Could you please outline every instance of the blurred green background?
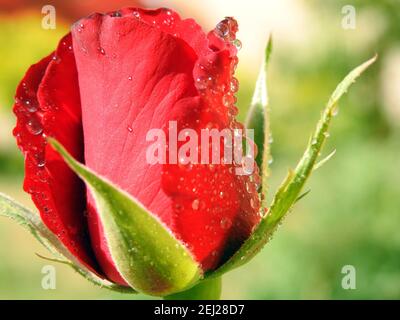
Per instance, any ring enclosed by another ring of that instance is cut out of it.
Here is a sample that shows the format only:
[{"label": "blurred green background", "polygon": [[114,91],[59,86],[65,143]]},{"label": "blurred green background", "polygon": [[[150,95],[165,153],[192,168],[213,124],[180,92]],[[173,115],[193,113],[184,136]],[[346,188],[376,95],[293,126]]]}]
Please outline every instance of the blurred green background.
[{"label": "blurred green background", "polygon": [[[233,15],[238,18],[241,29],[239,36],[243,43],[238,74],[241,85],[239,100],[242,121],[249,103],[267,34],[272,30],[274,35],[274,48],[269,75],[272,127],[274,139],[271,190],[276,189],[289,167],[295,165],[331,92],[347,72],[377,52],[380,59],[358,82],[342,101],[339,116],[335,119],[324,155],[337,148],[336,156],[313,175],[307,187],[312,192],[298,204],[270,243],[252,262],[224,277],[223,299],[400,299],[400,18],[400,2],[396,0],[320,1],[283,0],[279,1],[262,1],[210,0],[192,3],[177,1],[142,1],[142,5],[150,7],[167,6],[178,10],[184,17],[195,17],[203,26],[210,28],[226,15]],[[75,16],[59,5],[60,1],[48,1],[44,4],[54,4],[57,10],[57,30],[45,30],[41,28],[41,1],[11,1],[0,0],[0,191],[8,194],[32,208],[30,198],[22,192],[23,160],[15,145],[11,132],[15,122],[11,109],[15,88],[28,66],[53,50]],[[42,267],[50,263],[38,258],[34,253],[48,254],[23,228],[4,218],[0,218],[0,299],[113,299],[117,298],[132,299],[145,297],[120,295],[94,287],[66,266],[57,265],[57,290],[42,290]],[[356,270],[356,290],[346,290],[341,287],[342,269],[346,265],[353,265]],[[346,5],[352,5],[356,10],[356,29],[343,29],[342,22],[345,15],[341,9]],[[101,10],[100,1],[80,1],[85,10]]]}]

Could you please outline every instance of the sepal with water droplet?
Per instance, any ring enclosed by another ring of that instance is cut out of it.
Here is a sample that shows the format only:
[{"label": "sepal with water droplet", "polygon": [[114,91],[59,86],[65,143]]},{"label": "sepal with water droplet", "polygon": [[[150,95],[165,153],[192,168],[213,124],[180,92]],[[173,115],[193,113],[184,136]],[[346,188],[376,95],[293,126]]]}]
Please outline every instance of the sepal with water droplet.
[{"label": "sepal with water droplet", "polygon": [[44,224],[40,219],[39,215],[34,213],[6,195],[0,193],[0,216],[4,216],[12,219],[24,227],[51,253],[53,258],[50,258],[50,260],[68,265],[89,281],[98,286],[122,293],[137,293],[132,288],[120,286],[112,283],[102,278],[98,275],[94,273],[77,260],[67,249],[62,243]]},{"label": "sepal with water droplet", "polygon": [[96,205],[104,230],[107,243],[114,262],[123,279],[133,288],[138,291],[150,295],[163,296],[182,291],[196,284],[202,277],[202,272],[199,265],[193,258],[187,248],[171,234],[169,230],[153,215],[146,210],[137,200],[104,178],[97,175],[88,168],[75,160],[56,140],[50,138],[49,142],[60,154],[73,171],[83,179],[94,197]]},{"label": "sepal with water droplet", "polygon": [[377,55],[351,71],[337,87],[330,98],[326,107],[323,112],[321,117],[304,153],[294,171],[290,169],[288,174],[275,195],[267,214],[263,218],[250,237],[241,247],[225,264],[215,271],[207,275],[209,277],[217,277],[250,261],[264,246],[272,237],[273,234],[286,215],[291,209],[298,199],[305,184],[314,169],[324,143],[328,136],[328,131],[331,120],[337,112],[338,102],[348,89],[362,73],[376,61]]},{"label": "sepal with water droplet", "polygon": [[269,176],[269,165],[271,161],[270,142],[271,144],[270,119],[270,110],[267,83],[267,71],[272,51],[272,36],[270,36],[265,51],[263,61],[256,83],[250,108],[247,115],[246,122],[246,129],[254,129],[254,141],[258,148],[258,154],[256,158],[257,164],[261,170],[262,180],[262,190],[265,195],[268,187],[267,180]]}]

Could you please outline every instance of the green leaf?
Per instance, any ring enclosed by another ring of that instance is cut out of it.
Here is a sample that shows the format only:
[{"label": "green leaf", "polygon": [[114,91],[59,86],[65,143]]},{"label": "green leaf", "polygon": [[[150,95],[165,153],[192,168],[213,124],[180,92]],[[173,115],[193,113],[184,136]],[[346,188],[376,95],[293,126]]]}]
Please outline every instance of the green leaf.
[{"label": "green leaf", "polygon": [[337,112],[337,104],[340,98],[345,94],[352,83],[371,65],[376,61],[377,56],[371,59],[351,71],[337,87],[324,110],[313,135],[304,153],[295,170],[290,170],[287,176],[277,192],[269,210],[248,240],[242,246],[221,268],[207,276],[212,277],[219,276],[228,271],[238,267],[246,263],[254,257],[272,237],[273,234],[282,221],[285,216],[290,210],[299,197],[305,183],[314,169],[316,162],[325,141],[328,136],[328,129],[331,121]]},{"label": "green leaf", "polygon": [[94,284],[114,291],[128,293],[135,293],[135,291],[130,288],[119,286],[101,278],[92,272],[77,260],[66,248],[60,241],[43,223],[40,219],[39,216],[4,194],[0,193],[0,216],[11,218],[30,231],[33,236],[56,258],[50,260],[68,265],[88,280]]},{"label": "green leaf", "polygon": [[85,181],[95,200],[97,209],[104,227],[107,242],[109,246],[111,255],[119,272],[130,286],[140,292],[151,295],[162,296],[182,291],[192,286],[201,279],[202,273],[198,264],[192,257],[187,248],[173,236],[170,232],[155,216],[150,213],[133,197],[102,177],[97,175],[89,169],[72,158],[58,142],[50,138],[49,142],[62,156],[71,169]]},{"label": "green leaf", "polygon": [[262,180],[262,191],[265,195],[268,187],[269,165],[271,157],[270,148],[271,137],[270,128],[270,111],[267,84],[267,71],[272,51],[272,37],[270,36],[265,50],[264,59],[257,79],[252,101],[246,120],[246,129],[254,129],[254,141],[258,148],[258,153],[256,159],[257,164],[261,170]]}]

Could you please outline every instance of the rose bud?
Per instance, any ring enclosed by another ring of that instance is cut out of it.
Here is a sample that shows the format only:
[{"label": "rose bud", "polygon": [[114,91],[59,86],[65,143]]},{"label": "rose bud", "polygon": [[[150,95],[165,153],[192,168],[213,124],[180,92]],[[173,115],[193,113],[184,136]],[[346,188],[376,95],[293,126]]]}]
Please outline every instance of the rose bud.
[{"label": "rose bud", "polygon": [[[200,163],[200,150],[196,151],[199,162],[183,164],[168,158],[165,164],[148,164],[146,152],[151,143],[146,136],[150,129],[164,129],[175,121],[178,133],[190,127],[200,137],[202,129],[217,129],[240,130],[244,127],[235,120],[235,95],[238,85],[234,75],[237,59],[236,20],[228,17],[207,35],[192,19],[183,20],[173,11],[166,9],[152,10],[125,9],[109,14],[94,14],[75,23],[70,33],[62,39],[56,51],[30,68],[18,88],[14,109],[18,124],[13,132],[25,157],[25,173],[24,190],[30,193],[44,223],[82,264],[99,275],[121,286],[139,286],[122,269],[120,259],[110,242],[114,231],[105,226],[96,197],[82,182],[47,141],[47,137],[52,137],[60,143],[72,157],[134,199],[163,225],[195,262],[201,274],[215,269],[225,262],[241,245],[261,219],[259,213],[260,205],[257,191],[259,178],[257,170],[248,175],[238,175],[235,169],[243,164],[231,163]],[[166,294],[174,287],[163,275],[158,274],[149,256],[146,264],[148,283],[135,288],[151,294]],[[218,160],[222,159],[224,152],[221,148]],[[126,235],[135,241],[136,234]],[[185,142],[179,140],[178,149]]]},{"label": "rose bud", "polygon": [[[67,264],[96,284],[119,291],[140,292],[152,295],[193,298],[218,298],[220,293],[220,275],[247,262],[264,246],[294,203],[302,197],[301,190],[314,169],[327,161],[316,162],[328,134],[328,128],[340,98],[359,75],[374,62],[375,58],[354,69],[335,90],[299,164],[288,174],[269,207],[264,196],[268,188],[269,160],[269,122],[266,85],[266,63],[260,73],[251,107],[247,119],[247,128],[256,129],[256,146],[251,140],[251,136],[237,120],[236,94],[239,84],[234,75],[240,41],[235,38],[239,27],[234,19],[226,17],[207,35],[193,19],[184,20],[169,9],[148,10],[128,8],[106,14],[94,14],[75,23],[54,52],[29,68],[17,89],[14,112],[18,119],[13,133],[25,157],[24,190],[29,193],[40,214],[36,215],[0,193],[0,214],[20,221],[56,256],[56,260]],[[252,152],[242,157],[242,147],[246,144]],[[266,62],[271,51],[270,41],[266,51]],[[261,178],[255,158],[261,167]]]}]

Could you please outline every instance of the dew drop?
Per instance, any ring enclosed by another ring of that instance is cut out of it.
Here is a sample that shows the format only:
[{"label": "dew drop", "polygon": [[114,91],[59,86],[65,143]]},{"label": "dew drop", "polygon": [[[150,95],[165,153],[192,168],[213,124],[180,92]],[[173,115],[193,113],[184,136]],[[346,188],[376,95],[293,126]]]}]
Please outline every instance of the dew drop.
[{"label": "dew drop", "polygon": [[238,39],[236,39],[232,41],[232,43],[236,48],[238,51],[241,50],[242,46],[242,42]]},{"label": "dew drop", "polygon": [[37,111],[38,110],[37,105],[36,103],[29,100],[25,100],[24,103],[26,110],[32,113]]},{"label": "dew drop", "polygon": [[132,127],[130,126],[127,127],[128,132],[132,133],[133,131]]},{"label": "dew drop", "polygon": [[196,79],[196,85],[197,89],[202,90],[204,90],[208,88],[211,81],[212,81],[212,77],[211,76],[207,77],[201,76]]},{"label": "dew drop", "polygon": [[256,206],[256,202],[252,197],[250,200],[250,206],[254,209],[256,209],[257,205]]},{"label": "dew drop", "polygon": [[220,22],[219,22],[216,27],[215,30],[216,34],[221,37],[224,38],[226,38],[229,34],[230,32],[229,27],[226,21],[224,20]]},{"label": "dew drop", "polygon": [[238,81],[234,76],[231,80],[230,85],[230,89],[233,93],[237,92],[239,88],[239,83]]},{"label": "dew drop", "polygon": [[109,16],[114,17],[122,17],[122,14],[118,11],[116,11],[110,14],[112,15]]},{"label": "dew drop", "polygon": [[56,63],[60,63],[61,59],[56,55],[55,54],[52,58],[52,60],[56,62]]},{"label": "dew drop", "polygon": [[42,133],[43,131],[43,129],[41,125],[38,120],[37,120],[33,118],[29,120],[26,125],[27,129],[30,133],[34,135],[38,135]]},{"label": "dew drop", "polygon": [[134,11],[133,14],[134,17],[138,19],[141,17],[139,12],[138,11]]},{"label": "dew drop", "polygon": [[104,48],[100,47],[99,46],[98,51],[101,53],[99,54],[105,55],[105,51]]},{"label": "dew drop", "polygon": [[232,223],[232,221],[228,218],[225,217],[221,219],[220,224],[221,228],[223,229],[227,229],[231,227]]},{"label": "dew drop", "polygon": [[192,209],[194,210],[198,210],[200,206],[200,202],[199,199],[195,199],[194,201],[193,199],[192,205]]},{"label": "dew drop", "polygon": [[42,168],[45,166],[46,162],[44,158],[43,158],[39,160],[38,159],[37,166],[37,167]]},{"label": "dew drop", "polygon": [[130,81],[133,79],[132,76],[129,76],[128,79]]}]

